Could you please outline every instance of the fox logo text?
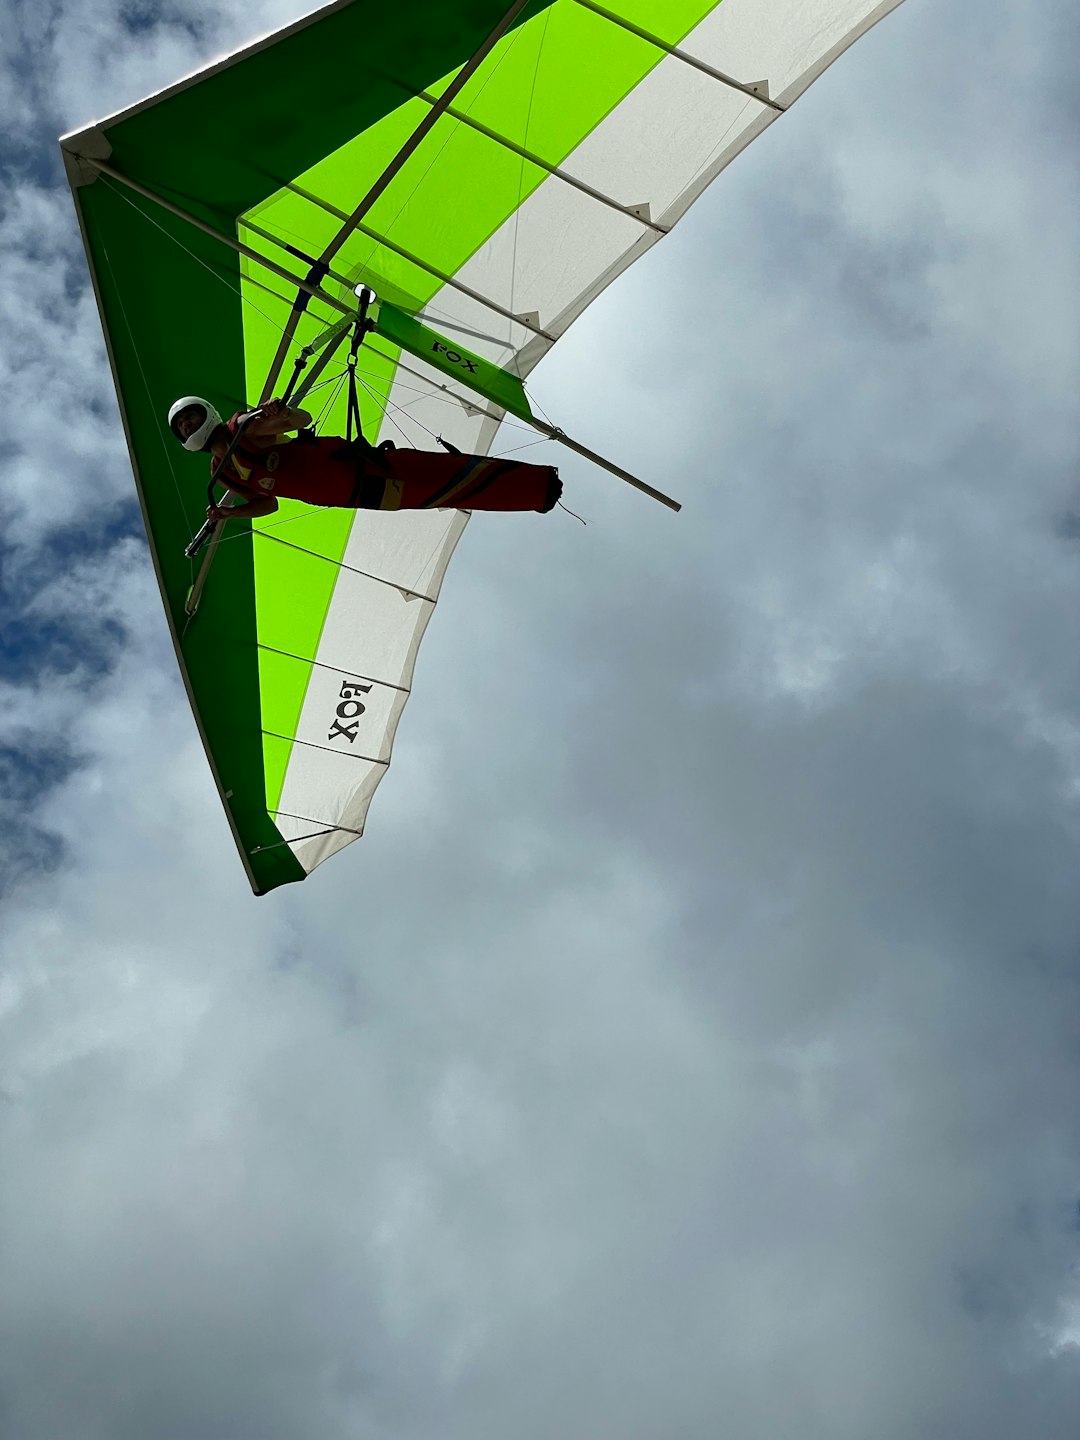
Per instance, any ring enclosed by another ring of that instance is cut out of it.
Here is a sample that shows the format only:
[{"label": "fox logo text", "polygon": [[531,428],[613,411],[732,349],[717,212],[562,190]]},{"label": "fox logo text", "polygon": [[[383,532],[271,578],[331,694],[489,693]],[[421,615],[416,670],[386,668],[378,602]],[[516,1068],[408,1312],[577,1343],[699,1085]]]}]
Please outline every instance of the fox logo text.
[{"label": "fox logo text", "polygon": [[366,705],[358,696],[371,692],[372,684],[349,680],[341,683],[339,703],[336,708],[336,717],[328,734],[328,741],[334,742],[343,736],[350,744],[355,742],[359,726],[359,717],[365,713]]},{"label": "fox logo text", "polygon": [[462,366],[471,374],[478,374],[477,365],[473,359],[457,350],[452,349],[437,341],[432,344],[432,351],[436,354],[441,354],[449,364]]}]

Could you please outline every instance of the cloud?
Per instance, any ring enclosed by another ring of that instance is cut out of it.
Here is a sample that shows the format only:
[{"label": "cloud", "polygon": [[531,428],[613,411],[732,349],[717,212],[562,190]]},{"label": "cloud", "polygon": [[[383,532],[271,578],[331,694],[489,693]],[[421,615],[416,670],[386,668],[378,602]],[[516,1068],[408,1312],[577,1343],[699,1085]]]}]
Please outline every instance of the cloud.
[{"label": "cloud", "polygon": [[116,108],[287,12],[188,8],[147,16],[91,5],[37,14],[39,63],[18,72],[8,103],[29,163],[9,176],[1,228],[4,391],[19,422],[4,473],[5,658],[0,733],[8,757],[0,989],[0,1428],[13,1437],[326,1437],[772,1436],[805,1440],[1072,1437],[1080,1394],[1076,1333],[1077,545],[1060,519],[1075,502],[1075,200],[1068,140],[1047,123],[1068,90],[1061,11],[902,6],[740,159],[679,229],[595,305],[533,377],[532,390],[559,424],[687,502],[679,518],[561,455],[569,503],[588,519],[482,516],[469,528],[423,648],[414,697],[365,839],[303,884],[257,902],[247,894],[181,689],[138,524],[106,365],[68,202],[48,167],[53,128]]}]

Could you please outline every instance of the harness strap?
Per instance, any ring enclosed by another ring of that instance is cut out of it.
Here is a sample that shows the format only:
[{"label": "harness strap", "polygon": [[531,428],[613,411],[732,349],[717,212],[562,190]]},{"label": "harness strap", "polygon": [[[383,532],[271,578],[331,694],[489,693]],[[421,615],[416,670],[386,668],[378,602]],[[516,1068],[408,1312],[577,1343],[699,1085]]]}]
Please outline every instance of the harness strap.
[{"label": "harness strap", "polygon": [[376,448],[361,436],[333,452],[332,458],[349,461],[354,464],[356,477],[350,499],[351,505],[356,508],[382,509],[388,481],[392,474],[392,467],[385,458],[385,452],[394,448],[393,442],[385,442]]},{"label": "harness strap", "polygon": [[377,510],[381,509],[385,495],[387,479],[373,474],[367,474],[361,469],[358,473],[350,499],[353,508],[357,508]]},{"label": "harness strap", "polygon": [[372,322],[367,319],[367,311],[372,293],[365,288],[360,293],[360,312],[354,328],[347,365],[348,385],[346,441],[351,442],[354,437],[354,426],[357,440],[363,438],[356,379],[356,370],[358,351],[368,330],[372,327]]}]

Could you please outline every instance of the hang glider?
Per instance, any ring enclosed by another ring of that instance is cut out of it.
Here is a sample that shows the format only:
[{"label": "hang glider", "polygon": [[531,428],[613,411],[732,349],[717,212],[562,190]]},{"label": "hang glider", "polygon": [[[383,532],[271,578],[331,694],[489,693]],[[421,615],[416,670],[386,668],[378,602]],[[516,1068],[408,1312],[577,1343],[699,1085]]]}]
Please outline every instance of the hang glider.
[{"label": "hang glider", "polygon": [[87,252],[153,558],[188,696],[247,875],[257,895],[299,879],[362,834],[371,797],[386,771],[420,643],[467,515],[454,509],[398,512],[320,510],[285,501],[278,514],[217,530],[201,554],[184,554],[203,517],[206,460],[176,449],[164,420],[175,397],[197,390],[227,415],[282,392],[303,357],[305,393],[328,433],[343,433],[343,376],[362,292],[374,292],[377,322],[356,363],[366,435],[432,449],[438,434],[466,453],[487,454],[501,426],[518,425],[570,445],[668,505],[673,501],[535,414],[523,382],[590,301],[673,227],[709,183],[849,46],[901,0],[608,0],[412,0],[404,6],[340,0],[127,110],[60,141]]}]

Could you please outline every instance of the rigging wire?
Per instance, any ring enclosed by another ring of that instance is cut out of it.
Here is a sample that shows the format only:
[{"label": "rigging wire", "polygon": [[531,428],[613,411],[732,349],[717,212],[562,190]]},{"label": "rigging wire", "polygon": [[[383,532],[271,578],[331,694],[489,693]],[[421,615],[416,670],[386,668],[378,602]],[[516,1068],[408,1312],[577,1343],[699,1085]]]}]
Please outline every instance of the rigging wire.
[{"label": "rigging wire", "polygon": [[[288,516],[283,519],[253,528],[250,533],[254,535],[292,523],[299,519],[310,518],[328,507],[317,507],[305,504],[305,508],[296,514]],[[341,375],[337,376],[335,389],[313,422],[312,428],[316,430],[323,421],[328,410],[332,410],[346,378],[344,371]],[[228,543],[233,540],[246,538],[249,532],[242,531],[229,536],[219,537],[218,544]]]},{"label": "rigging wire", "polygon": [[[281,334],[286,334],[286,327],[269,315],[245,292],[243,285],[230,278],[193,251],[176,235],[156,220],[130,197],[124,188],[115,184],[109,176],[102,174],[101,179],[110,190],[117,194],[144,219],[187,255],[192,260],[206,270],[232,293],[236,294],[244,305],[250,306],[265,322]],[[437,399],[447,404],[456,405],[462,402],[438,392],[426,392],[417,387],[404,384],[394,376],[394,384],[404,389],[413,391],[419,398]],[[321,424],[324,418],[327,409],[332,409],[346,372],[344,366],[339,376],[335,377],[331,376],[315,385],[311,392],[333,382],[336,377],[338,384],[338,388],[330,405],[324,408],[316,425]],[[185,520],[189,524],[190,518],[184,505],[182,493],[175,472],[172,461],[172,457],[162,435],[164,446],[169,463],[175,487],[180,498]],[[484,89],[508,55],[510,49],[520,36],[521,32],[515,30],[513,39],[506,53],[501,57],[489,76],[485,78],[484,84],[471,104],[476,103]],[[289,303],[285,298],[256,278],[251,276],[245,276],[244,279],[285,304]],[[406,438],[406,432],[393,419],[387,412],[385,403],[380,402],[377,395],[369,386],[364,387],[382,409],[385,416],[398,430],[399,434]],[[413,190],[403,203],[402,209],[423,180],[439,155],[435,155],[422,176],[418,178]],[[515,423],[508,415],[501,423],[512,429],[518,429],[526,433],[533,433],[526,427]],[[433,439],[437,439],[435,432],[429,429],[410,415],[408,418],[422,430]],[[124,317],[134,349],[134,337],[131,333],[131,328],[125,312]],[[541,407],[537,403],[537,407],[549,424],[553,423]],[[375,379],[382,379],[375,372],[365,371],[364,373]],[[148,398],[150,398],[149,388],[144,375],[144,384],[147,390]],[[136,356],[142,371],[141,357],[136,350]],[[538,70],[534,75],[533,94],[538,74]],[[441,150],[448,141],[449,135],[438,153],[441,154]],[[532,97],[531,93],[530,98],[530,110],[531,112]],[[113,273],[110,260],[110,273]],[[396,368],[401,368],[394,361]],[[403,412],[403,407],[397,407]],[[532,403],[536,403],[530,396]],[[516,230],[515,232],[515,245],[516,243]],[[115,284],[115,273],[113,277]]]},{"label": "rigging wire", "polygon": [[[286,328],[263,311],[244,291],[242,285],[234,282],[186,246],[178,237],[168,230],[145,211],[120,187],[116,186],[109,176],[102,175],[101,178],[110,189],[117,193],[139,214],[175,244],[193,260],[207,270],[232,292],[238,295],[242,303],[251,307],[272,327],[285,334]],[[337,377],[331,376],[314,388],[321,388],[321,385],[331,383],[336,377],[337,383],[329,402],[323,408],[315,422],[314,428],[318,428],[324,421],[327,411],[332,409],[336,402],[347,372],[344,366]],[[172,457],[166,444],[166,452],[178,494],[180,490],[172,464]],[[257,280],[252,281],[287,305],[286,300]],[[184,512],[185,521],[190,524],[190,520],[185,507]],[[141,368],[141,358],[137,356]],[[125,311],[125,324],[127,319]],[[112,269],[110,261],[110,273]],[[149,386],[147,392],[149,398]],[[134,336],[132,342],[134,347]]]},{"label": "rigging wire", "polygon": [[245,539],[248,535],[257,536],[266,531],[276,529],[301,519],[309,519],[322,513],[326,507],[316,507],[303,502],[295,502],[304,505],[304,509],[286,517],[270,523],[260,525],[257,529],[253,527],[250,532],[242,531],[227,536],[223,536],[217,541],[218,545],[229,543],[234,540]]},{"label": "rigging wire", "polygon": [[[400,379],[399,374],[411,374],[422,380],[424,377],[399,362],[395,362],[395,372],[392,378],[393,388],[408,391],[416,397],[416,402],[423,400],[434,401],[462,409],[463,398],[445,392],[440,388],[427,390],[415,385],[410,385]],[[500,423],[508,428],[530,435],[535,433],[533,429],[519,421],[507,413]],[[357,367],[356,375],[367,375],[377,382],[384,382],[386,377],[378,372]],[[382,352],[369,347],[373,353],[382,355]]]},{"label": "rigging wire", "polygon": [[[452,129],[447,129],[445,138],[409,191],[402,197],[402,201],[389,223],[382,228],[387,239],[392,238],[392,230],[439,158],[441,157],[452,136],[457,133],[457,125]],[[523,28],[515,28],[509,37],[504,37],[505,46],[469,103],[466,113],[470,113],[503,64],[510,56],[523,33]],[[356,275],[360,280],[380,246],[381,242],[373,240],[372,247],[366,257],[357,264]]]},{"label": "rigging wire", "polygon": [[[101,178],[108,187],[116,193],[140,215],[163,234],[168,239],[177,246],[194,261],[205,269],[229,290],[237,295],[243,303],[251,307],[270,325],[282,334],[286,333],[285,327],[264,312],[249,296],[244,293],[242,286],[234,282],[205,260],[187,247],[179,238],[157,221],[132,199],[123,188],[118,186],[107,176],[103,175]],[[313,389],[318,389],[325,385],[332,383],[336,378],[337,386],[330,404],[324,407],[316,424],[316,428],[322,423],[328,409],[332,409],[347,373],[346,368],[343,364],[341,371],[336,377],[332,376],[318,383]],[[287,303],[284,298],[257,281],[252,282],[258,285],[269,293],[282,300],[282,303]],[[416,424],[434,439],[436,434],[418,421],[413,420]],[[370,387],[364,386],[379,405],[378,397]],[[424,392],[415,387],[404,387],[414,389],[419,398],[423,398]],[[365,373],[377,379],[382,377],[377,376],[375,372],[365,370]],[[439,399],[446,399],[446,403],[456,404],[457,402],[442,396],[438,396]],[[172,458],[166,445],[166,453],[169,459],[170,467],[172,469]],[[185,508],[184,514],[186,521],[191,522]],[[386,413],[385,404],[381,404],[382,412]],[[405,432],[398,426],[399,433],[405,436]],[[173,472],[174,484],[176,481],[175,470]],[[125,321],[127,324],[127,318],[125,313]],[[149,398],[149,390],[147,386],[147,392]],[[177,484],[178,494],[180,488]],[[132,342],[134,346],[134,336]]]},{"label": "rigging wire", "polygon": [[346,372],[344,368],[336,378],[336,384],[328,399],[325,400],[318,416],[314,419],[312,428],[318,431],[319,427],[323,424],[328,411],[332,411],[337,402],[346,379]]},{"label": "rigging wire", "polygon": [[493,458],[505,458],[508,456],[538,445],[550,443],[550,437],[542,435],[533,440],[511,448],[499,451]]},{"label": "rigging wire", "polygon": [[[371,397],[376,405],[382,408],[384,417],[393,425],[403,437],[407,439],[404,430],[389,413],[391,403],[388,398],[384,401],[361,379],[361,384]],[[445,536],[439,536],[435,541],[418,572],[418,576],[424,576],[436,554],[445,542]],[[438,442],[437,436],[413,416],[405,415],[409,420]],[[471,516],[471,511],[458,510],[467,518]],[[404,407],[395,406],[401,413],[405,414]]]},{"label": "rigging wire", "polygon": [[315,383],[308,388],[305,395],[305,399],[331,384],[340,384],[341,379],[341,375],[331,375],[326,378]]},{"label": "rigging wire", "polygon": [[296,814],[279,809],[274,809],[267,812],[284,818],[293,819],[305,823],[326,826],[329,831],[336,831],[361,836],[364,832],[351,827],[342,825],[326,820]]},{"label": "rigging wire", "polygon": [[[242,304],[254,310],[264,322],[284,336],[287,328],[265,312],[245,291],[243,284],[227,275],[192,250],[176,235],[156,220],[130,197],[124,188],[118,186],[107,176],[100,177],[112,192],[117,194],[143,218],[183,252],[239,298]],[[362,378],[365,374],[374,380],[386,383],[387,378],[374,371],[358,371],[362,387],[388,422],[394,427],[405,442],[410,443],[408,433],[391,412],[393,411],[438,443],[439,438],[435,432],[408,412],[408,405],[395,404],[381,394]],[[334,388],[312,424],[316,430],[324,423],[328,413],[334,409],[347,376],[347,368],[343,365],[337,377],[329,376],[312,387],[311,393],[332,384]],[[256,535],[317,514],[322,507],[305,507],[304,511],[261,526],[256,529],[218,538],[217,544],[248,538],[249,534]],[[416,398],[413,403],[434,399],[453,406],[461,405],[461,400],[433,389],[425,389],[402,382],[396,374],[392,377],[392,384],[414,394]],[[157,428],[180,507],[186,524],[192,524],[183,492],[177,476],[170,449],[158,420]],[[136,345],[130,322],[117,286],[118,299],[146,393],[153,410],[153,399],[139,349]],[[449,142],[449,133],[439,149],[402,203],[394,219],[396,221]],[[516,31],[510,43],[472,101],[473,106],[520,37],[521,31]],[[284,297],[256,277],[247,274],[244,279],[283,304],[288,303]],[[529,428],[516,422],[510,417],[505,415],[501,423],[512,429],[531,434]],[[541,438],[502,453],[506,455],[545,441]],[[106,262],[115,287],[116,280],[110,256],[103,245]],[[539,57],[530,94],[530,115],[538,74]],[[189,578],[194,579],[194,563],[189,559]],[[402,369],[398,360],[393,360],[395,371]],[[517,219],[515,215],[515,254],[517,241]],[[377,241],[368,258],[375,253]],[[185,631],[193,617],[189,617],[185,627]],[[424,376],[416,375],[416,379],[423,380]],[[434,549],[426,564],[434,556]],[[524,173],[524,160],[521,168]]]},{"label": "rigging wire", "polygon": [[[433,439],[438,440],[436,433],[429,428],[414,416],[407,412],[407,407],[390,401],[388,397],[383,400],[366,381],[360,380],[361,384],[371,397],[374,402],[382,411],[384,418],[394,425],[401,435],[407,439],[406,433],[390,413],[391,408],[396,411],[418,428]],[[425,398],[421,395],[418,399]],[[414,401],[409,403],[418,403]]]},{"label": "rigging wire", "polygon": [[[175,244],[194,261],[205,269],[254,310],[272,327],[283,333],[284,327],[261,309],[249,296],[245,295],[241,285],[232,281],[218,269],[193,251],[134,201],[124,188],[117,186],[110,177],[102,173],[99,177],[101,181],[122,198],[146,220]],[[276,296],[276,292],[252,277],[246,277],[265,291]],[[282,303],[289,303],[282,297],[275,297],[282,299]]]},{"label": "rigging wire", "polygon": [[530,405],[535,407],[540,413],[542,418],[553,428],[558,428],[547,413],[542,405],[531,392],[523,379],[522,385]]}]

